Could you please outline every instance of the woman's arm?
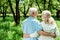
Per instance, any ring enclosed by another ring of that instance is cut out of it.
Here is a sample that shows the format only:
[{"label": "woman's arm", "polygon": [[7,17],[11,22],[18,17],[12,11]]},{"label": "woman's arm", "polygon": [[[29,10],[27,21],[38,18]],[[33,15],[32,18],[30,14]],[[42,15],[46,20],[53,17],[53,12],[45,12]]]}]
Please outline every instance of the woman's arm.
[{"label": "woman's arm", "polygon": [[55,31],[56,36],[60,36],[60,34],[58,28],[56,26]]}]

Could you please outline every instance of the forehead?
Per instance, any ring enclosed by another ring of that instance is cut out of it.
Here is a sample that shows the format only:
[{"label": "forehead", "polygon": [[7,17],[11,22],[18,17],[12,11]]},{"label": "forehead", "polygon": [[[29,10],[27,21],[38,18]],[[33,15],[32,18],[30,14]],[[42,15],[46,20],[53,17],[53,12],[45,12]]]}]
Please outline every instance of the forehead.
[{"label": "forehead", "polygon": [[42,13],[42,15],[47,15],[43,13]]}]

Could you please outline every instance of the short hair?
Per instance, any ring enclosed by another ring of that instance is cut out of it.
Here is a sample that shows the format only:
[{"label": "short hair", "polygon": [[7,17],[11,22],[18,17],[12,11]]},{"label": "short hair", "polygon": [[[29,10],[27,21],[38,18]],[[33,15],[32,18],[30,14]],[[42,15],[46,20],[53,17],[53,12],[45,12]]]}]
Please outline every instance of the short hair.
[{"label": "short hair", "polygon": [[31,14],[36,11],[37,11],[37,8],[30,8],[29,10],[29,14]]}]

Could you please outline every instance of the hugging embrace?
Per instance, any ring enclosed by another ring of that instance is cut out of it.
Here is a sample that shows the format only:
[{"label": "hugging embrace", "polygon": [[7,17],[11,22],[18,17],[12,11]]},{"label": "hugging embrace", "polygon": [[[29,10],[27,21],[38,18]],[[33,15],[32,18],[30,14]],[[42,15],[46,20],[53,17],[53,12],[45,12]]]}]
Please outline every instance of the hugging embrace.
[{"label": "hugging embrace", "polygon": [[42,21],[43,22],[40,22],[37,20],[38,12],[37,8],[30,8],[29,11],[29,17],[23,21],[22,27],[23,33],[23,40],[55,40],[56,37],[59,36],[59,32],[57,26],[53,17],[51,16],[51,12],[47,10],[42,11],[42,17],[41,15]]}]

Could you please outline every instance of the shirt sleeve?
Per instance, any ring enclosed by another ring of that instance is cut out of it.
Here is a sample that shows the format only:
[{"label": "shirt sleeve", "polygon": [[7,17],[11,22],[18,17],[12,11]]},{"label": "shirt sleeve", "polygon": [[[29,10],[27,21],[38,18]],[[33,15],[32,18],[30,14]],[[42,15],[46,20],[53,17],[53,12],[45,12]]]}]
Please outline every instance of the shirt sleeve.
[{"label": "shirt sleeve", "polygon": [[35,32],[31,34],[30,33],[30,37],[38,37],[40,35],[36,32]]},{"label": "shirt sleeve", "polygon": [[41,24],[39,24],[41,23],[37,21],[36,23],[36,20],[33,24],[33,26],[34,26],[36,31],[34,33],[30,34],[30,37],[38,37],[39,35],[37,32],[42,30],[43,29]]},{"label": "shirt sleeve", "polygon": [[55,31],[56,36],[60,36],[60,34],[58,28],[56,26]]},{"label": "shirt sleeve", "polygon": [[38,21],[35,26],[36,26],[36,31],[40,31],[44,29],[43,28],[40,22]]},{"label": "shirt sleeve", "polygon": [[24,34],[25,32],[24,23],[22,23],[22,30]]}]

